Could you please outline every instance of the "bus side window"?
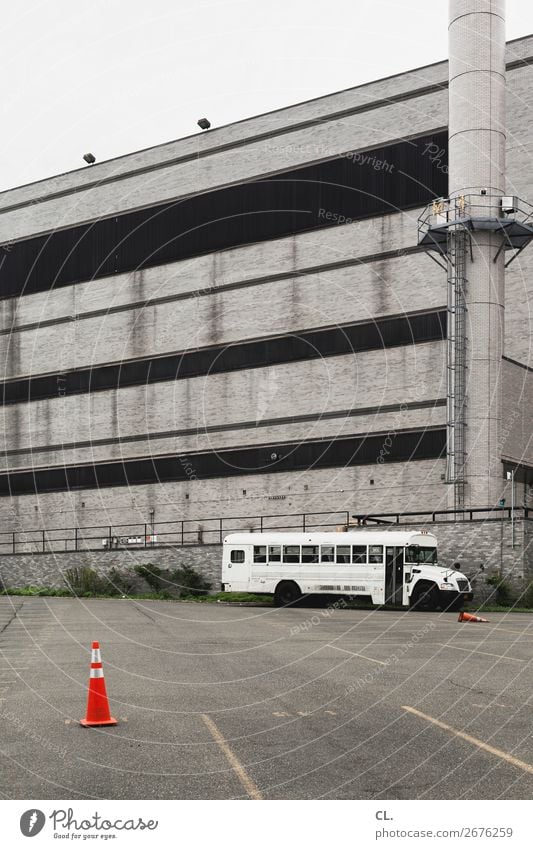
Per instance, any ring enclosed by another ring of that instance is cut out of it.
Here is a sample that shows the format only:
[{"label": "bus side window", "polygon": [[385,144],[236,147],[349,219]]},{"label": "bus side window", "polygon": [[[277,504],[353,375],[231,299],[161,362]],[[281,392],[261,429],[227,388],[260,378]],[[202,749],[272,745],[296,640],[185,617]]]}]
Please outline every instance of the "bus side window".
[{"label": "bus side window", "polygon": [[281,562],[281,546],[277,545],[269,546],[269,554],[268,558],[270,562]]},{"label": "bus side window", "polygon": [[318,563],[318,557],[319,547],[314,545],[304,545],[302,548],[302,563]]},{"label": "bus side window", "polygon": [[358,545],[354,545],[352,548],[352,563],[365,564],[367,563],[367,546]]},{"label": "bus side window", "polygon": [[266,563],[266,546],[254,546],[254,563]]},{"label": "bus side window", "polygon": [[336,546],[336,563],[350,563],[350,546],[348,545]]},{"label": "bus side window", "polygon": [[245,554],[244,550],[231,550],[230,559],[231,563],[245,563]]},{"label": "bus side window", "polygon": [[300,563],[300,545],[289,545],[283,547],[283,563]]},{"label": "bus side window", "polygon": [[335,547],[332,545],[321,545],[321,562],[334,562],[335,558]]},{"label": "bus side window", "polygon": [[376,563],[383,564],[383,546],[379,545],[370,545],[369,548],[369,563]]}]

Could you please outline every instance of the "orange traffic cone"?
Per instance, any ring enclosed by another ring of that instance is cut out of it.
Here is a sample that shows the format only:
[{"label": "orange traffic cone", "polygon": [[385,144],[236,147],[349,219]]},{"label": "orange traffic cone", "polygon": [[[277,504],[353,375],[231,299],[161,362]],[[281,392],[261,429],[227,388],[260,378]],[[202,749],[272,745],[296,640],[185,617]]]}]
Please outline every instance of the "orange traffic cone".
[{"label": "orange traffic cone", "polygon": [[99,645],[99,642],[95,641],[92,645],[89,688],[88,694],[86,718],[79,721],[84,727],[116,725],[118,721],[110,715],[109,703],[107,695]]},{"label": "orange traffic cone", "polygon": [[483,622],[485,623],[490,621],[486,619],[463,611],[461,611],[458,618],[458,622]]}]

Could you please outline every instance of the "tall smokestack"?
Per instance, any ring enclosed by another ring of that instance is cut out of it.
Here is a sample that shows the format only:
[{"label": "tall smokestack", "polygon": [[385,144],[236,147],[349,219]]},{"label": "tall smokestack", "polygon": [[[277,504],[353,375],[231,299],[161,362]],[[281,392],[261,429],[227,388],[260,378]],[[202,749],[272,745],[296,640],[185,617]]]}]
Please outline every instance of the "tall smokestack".
[{"label": "tall smokestack", "polygon": [[[501,374],[504,332],[504,234],[497,222],[501,215],[501,196],[505,194],[505,0],[450,0],[449,17],[449,197],[456,216],[463,214],[473,219],[467,228],[451,228],[448,238],[448,260],[455,264],[452,299],[455,303],[451,332],[455,346],[451,367],[451,380],[455,381],[450,441],[454,445],[455,483],[454,506],[493,506],[501,496],[502,482],[500,434],[501,430]],[[461,350],[461,333],[465,339]]]},{"label": "tall smokestack", "polygon": [[[446,481],[449,485],[449,504],[452,508],[496,506],[503,491],[502,448],[502,363],[504,336],[505,268],[533,239],[532,208],[526,209],[517,197],[505,197],[505,35],[504,0],[450,0],[449,31],[449,197],[434,200],[419,217],[419,244],[429,251],[435,251],[444,259],[448,277],[446,362],[447,366],[447,414]],[[505,250],[513,253],[505,263]]]},{"label": "tall smokestack", "polygon": [[[478,194],[483,190],[495,197],[505,194],[505,5],[504,0],[450,0],[449,15],[449,197],[467,194]],[[492,214],[499,216],[499,208],[493,204]]]}]

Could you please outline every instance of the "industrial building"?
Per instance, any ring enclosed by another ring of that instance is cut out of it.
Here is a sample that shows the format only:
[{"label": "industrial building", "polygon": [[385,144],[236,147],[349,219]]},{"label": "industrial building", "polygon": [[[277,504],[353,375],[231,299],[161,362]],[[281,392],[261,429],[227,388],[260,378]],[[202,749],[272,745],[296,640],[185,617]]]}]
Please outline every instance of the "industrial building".
[{"label": "industrial building", "polygon": [[[168,522],[192,520],[188,527],[209,533],[222,517],[227,528],[256,527],[260,515],[270,527],[290,524],[290,513],[316,514],[316,522],[337,521],[340,514],[491,507],[510,497],[507,472],[513,472],[516,504],[533,505],[533,355],[532,351],[533,249],[528,250],[528,202],[533,202],[533,128],[533,35],[509,42],[500,56],[478,22],[461,58],[444,61],[0,193],[0,300],[3,434],[0,480],[0,518],[4,532],[43,529],[93,528],[80,534],[97,541],[111,525],[133,534],[138,523],[162,535]],[[499,226],[464,238],[448,227],[451,207],[475,218],[519,221],[519,235]],[[462,246],[468,286],[461,314],[448,258]],[[477,57],[481,96],[477,113],[463,87],[468,50]],[[502,107],[498,126],[479,126],[498,99]],[[521,199],[502,211],[501,196]],[[506,115],[501,98],[506,70]]]}]

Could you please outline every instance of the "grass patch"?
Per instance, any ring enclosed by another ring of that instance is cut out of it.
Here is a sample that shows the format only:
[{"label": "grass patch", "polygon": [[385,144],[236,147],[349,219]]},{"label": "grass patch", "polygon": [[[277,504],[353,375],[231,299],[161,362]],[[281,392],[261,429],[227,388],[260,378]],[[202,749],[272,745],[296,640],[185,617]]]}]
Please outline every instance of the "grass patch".
[{"label": "grass patch", "polygon": [[[196,595],[192,593],[185,593],[176,598],[165,591],[141,592],[122,594],[122,598],[153,600],[191,601],[205,603],[211,603],[224,602],[261,604],[267,606],[273,606],[273,597],[244,593],[218,593],[210,595]],[[95,590],[87,590],[77,593],[67,588],[58,588],[29,586],[18,588],[7,588],[0,591],[1,596],[18,596],[33,597],[40,596],[80,598],[96,598],[103,599],[120,597],[117,592],[99,592]]]},{"label": "grass patch", "polygon": [[273,606],[273,597],[269,595],[263,595],[241,592],[219,592],[213,594],[194,598],[195,601],[207,603],[216,603],[220,602],[233,603],[247,603],[260,604],[266,606]]},{"label": "grass patch", "polygon": [[66,588],[40,587],[30,585],[30,586],[18,588],[6,588],[0,591],[0,595],[7,596],[22,596],[29,597],[42,596],[65,597],[73,596],[70,590]]}]

